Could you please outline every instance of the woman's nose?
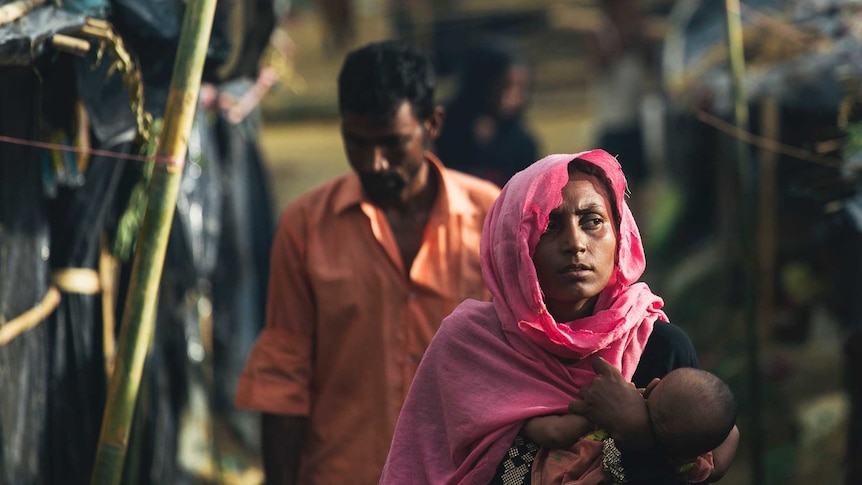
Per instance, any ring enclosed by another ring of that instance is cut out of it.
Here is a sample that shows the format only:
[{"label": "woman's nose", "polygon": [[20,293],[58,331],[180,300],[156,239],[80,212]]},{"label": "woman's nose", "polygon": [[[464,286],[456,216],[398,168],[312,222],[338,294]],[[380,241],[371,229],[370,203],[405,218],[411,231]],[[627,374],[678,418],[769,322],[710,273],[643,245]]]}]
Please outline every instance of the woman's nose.
[{"label": "woman's nose", "polygon": [[566,224],[565,233],[566,236],[564,242],[566,251],[579,252],[584,251],[586,247],[586,238],[584,232],[577,221],[572,221]]}]

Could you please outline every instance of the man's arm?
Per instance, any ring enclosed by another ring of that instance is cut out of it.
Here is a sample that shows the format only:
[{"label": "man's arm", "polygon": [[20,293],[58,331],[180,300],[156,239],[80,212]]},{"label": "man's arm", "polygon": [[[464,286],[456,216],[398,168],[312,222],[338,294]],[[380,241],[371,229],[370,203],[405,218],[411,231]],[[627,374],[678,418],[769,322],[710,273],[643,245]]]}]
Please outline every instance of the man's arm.
[{"label": "man's arm", "polygon": [[594,428],[588,419],[578,415],[570,414],[568,415],[556,415],[540,416],[528,419],[523,426],[524,435],[539,446],[550,449],[568,449],[583,436]]},{"label": "man's arm", "polygon": [[261,419],[261,437],[263,466],[267,485],[295,485],[297,482],[301,453],[306,437],[308,418],[300,416],[288,416],[263,413]]}]

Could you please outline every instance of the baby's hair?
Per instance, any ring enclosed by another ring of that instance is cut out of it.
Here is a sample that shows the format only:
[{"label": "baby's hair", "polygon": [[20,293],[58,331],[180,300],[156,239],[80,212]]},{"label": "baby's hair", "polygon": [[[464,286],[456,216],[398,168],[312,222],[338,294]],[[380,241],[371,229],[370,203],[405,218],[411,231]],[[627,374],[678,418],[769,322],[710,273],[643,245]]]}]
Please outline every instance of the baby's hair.
[{"label": "baby's hair", "polygon": [[695,457],[714,449],[725,440],[733,427],[737,417],[737,405],[733,394],[728,385],[712,373],[700,369],[690,368],[681,368],[673,371],[663,378],[660,384],[662,393],[661,406],[651,406],[649,410],[656,439],[666,451],[672,454]]}]

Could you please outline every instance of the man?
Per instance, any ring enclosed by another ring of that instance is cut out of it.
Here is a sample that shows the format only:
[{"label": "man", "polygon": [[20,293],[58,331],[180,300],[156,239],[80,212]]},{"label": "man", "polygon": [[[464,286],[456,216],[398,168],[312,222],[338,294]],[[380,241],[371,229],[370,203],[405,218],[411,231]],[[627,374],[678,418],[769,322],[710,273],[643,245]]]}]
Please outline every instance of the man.
[{"label": "man", "polygon": [[342,139],[352,171],[300,197],[283,212],[273,245],[266,326],[251,353],[237,391],[237,406],[262,411],[262,445],[267,484],[377,484],[400,409],[422,355],[443,318],[464,298],[488,299],[489,295],[481,277],[478,248],[484,217],[500,190],[488,182],[444,168],[427,149],[439,133],[444,111],[434,104],[434,71],[429,59],[417,50],[391,42],[370,44],[349,54],[338,78]]}]

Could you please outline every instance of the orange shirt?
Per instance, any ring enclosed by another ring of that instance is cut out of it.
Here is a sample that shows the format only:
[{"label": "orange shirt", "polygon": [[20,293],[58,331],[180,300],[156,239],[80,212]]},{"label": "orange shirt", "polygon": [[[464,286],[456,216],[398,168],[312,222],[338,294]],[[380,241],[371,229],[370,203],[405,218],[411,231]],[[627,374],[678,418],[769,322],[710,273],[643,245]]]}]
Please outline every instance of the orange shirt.
[{"label": "orange shirt", "polygon": [[440,178],[439,192],[424,232],[423,242],[407,277],[394,236],[382,211],[365,199],[357,176],[352,173],[336,179],[299,198],[284,211],[272,247],[266,326],[252,349],[237,390],[236,406],[273,414],[309,416],[309,431],[301,460],[299,484],[378,484],[398,415],[422,355],[443,319],[465,298],[490,299],[480,272],[479,243],[484,217],[500,189],[488,182],[445,168],[429,153],[432,169]]}]

